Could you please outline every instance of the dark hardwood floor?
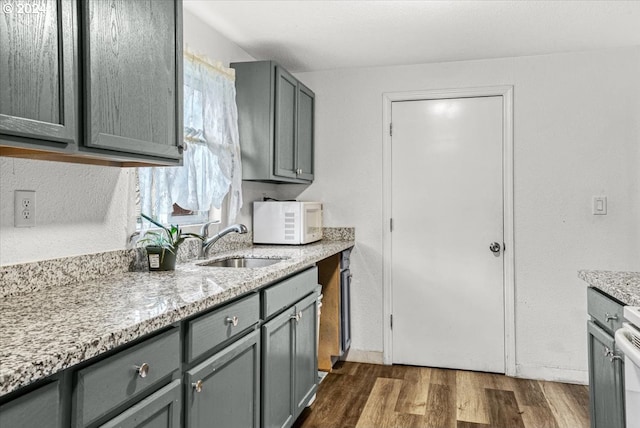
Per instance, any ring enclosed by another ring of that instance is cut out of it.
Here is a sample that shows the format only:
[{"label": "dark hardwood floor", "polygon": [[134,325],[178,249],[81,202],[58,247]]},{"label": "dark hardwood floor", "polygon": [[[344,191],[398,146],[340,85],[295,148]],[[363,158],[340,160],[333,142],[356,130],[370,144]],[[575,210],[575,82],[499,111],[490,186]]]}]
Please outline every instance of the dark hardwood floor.
[{"label": "dark hardwood floor", "polygon": [[311,407],[304,411],[294,426],[298,428],[324,427],[354,427],[373,428],[396,427],[475,428],[589,428],[588,390],[586,386],[514,378],[493,374],[454,370],[405,366],[387,366],[357,363],[339,362],[320,385],[316,400]]}]

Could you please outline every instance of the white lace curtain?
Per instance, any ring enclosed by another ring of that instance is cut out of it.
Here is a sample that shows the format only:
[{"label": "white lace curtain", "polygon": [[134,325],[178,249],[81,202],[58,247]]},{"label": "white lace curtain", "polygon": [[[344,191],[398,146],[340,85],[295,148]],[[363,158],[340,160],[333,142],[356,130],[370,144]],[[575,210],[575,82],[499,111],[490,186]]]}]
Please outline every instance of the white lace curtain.
[{"label": "white lace curtain", "polygon": [[208,211],[213,207],[220,209],[224,199],[228,195],[226,223],[234,223],[243,202],[241,193],[242,175],[238,128],[234,70],[225,68],[220,65],[214,65],[186,51],[184,59],[184,138],[183,167],[165,167],[139,168],[140,207],[142,212],[164,221],[172,212],[174,203],[187,210],[194,211]]}]

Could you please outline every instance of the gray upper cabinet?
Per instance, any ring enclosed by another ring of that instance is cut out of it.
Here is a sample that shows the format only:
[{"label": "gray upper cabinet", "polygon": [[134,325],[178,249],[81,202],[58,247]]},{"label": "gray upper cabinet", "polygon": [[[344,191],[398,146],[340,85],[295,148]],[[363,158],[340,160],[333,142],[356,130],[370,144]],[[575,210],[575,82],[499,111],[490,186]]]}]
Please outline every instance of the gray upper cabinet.
[{"label": "gray upper cabinet", "polygon": [[182,8],[181,1],[120,1],[86,0],[81,3],[82,7],[84,43],[84,70],[85,140],[88,147],[118,152],[170,159],[180,161],[182,140],[181,112],[182,82],[180,69],[182,62],[180,12]]},{"label": "gray upper cabinet", "polygon": [[75,1],[45,0],[36,2],[5,2],[10,9],[0,14],[0,102],[0,145],[59,151],[64,152],[76,145],[78,133],[77,86],[77,69],[75,44],[76,24]]},{"label": "gray upper cabinet", "polygon": [[[182,160],[183,135],[182,116],[182,0],[147,1],[99,0],[45,0],[36,2],[20,1],[9,2],[15,11],[0,15],[0,139],[0,155],[52,160],[122,166],[155,165],[179,165]],[[19,9],[28,9],[38,13],[19,13]]]},{"label": "gray upper cabinet", "polygon": [[297,116],[298,120],[297,133],[297,154],[298,178],[306,180],[313,181],[314,177],[314,130],[315,100],[315,93],[298,81],[298,112]]},{"label": "gray upper cabinet", "polygon": [[248,180],[281,183],[310,183],[314,177],[314,93],[283,68],[273,61],[257,61],[231,64],[236,71],[236,83],[240,140],[243,164],[243,179]]}]

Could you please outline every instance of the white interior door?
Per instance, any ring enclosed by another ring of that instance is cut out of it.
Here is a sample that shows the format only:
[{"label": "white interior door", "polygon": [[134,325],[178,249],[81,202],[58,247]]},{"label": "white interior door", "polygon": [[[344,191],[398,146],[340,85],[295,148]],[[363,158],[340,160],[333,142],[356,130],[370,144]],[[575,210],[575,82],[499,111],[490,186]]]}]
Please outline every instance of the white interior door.
[{"label": "white interior door", "polygon": [[[392,138],[391,207],[394,228],[391,234],[391,275],[393,323],[392,338],[394,363],[505,373],[504,285],[502,248],[503,242],[503,96],[485,97],[392,102],[393,134]],[[499,242],[498,252],[490,251],[490,244]]]}]

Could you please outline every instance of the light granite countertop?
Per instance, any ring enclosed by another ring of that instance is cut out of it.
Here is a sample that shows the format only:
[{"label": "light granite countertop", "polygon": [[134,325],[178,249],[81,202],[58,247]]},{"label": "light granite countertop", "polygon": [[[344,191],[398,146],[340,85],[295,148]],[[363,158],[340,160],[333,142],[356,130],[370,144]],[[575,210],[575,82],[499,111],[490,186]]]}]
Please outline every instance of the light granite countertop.
[{"label": "light granite countertop", "polygon": [[578,272],[578,277],[587,282],[591,287],[596,288],[617,299],[626,305],[631,306],[640,306],[640,272],[598,271],[600,270],[582,270]]},{"label": "light granite countertop", "polygon": [[197,313],[264,286],[310,266],[323,259],[353,246],[353,240],[334,241],[330,240],[297,247],[273,246],[254,246],[216,254],[211,260],[236,256],[270,258],[285,258],[285,260],[267,267],[248,269],[218,268],[197,266],[201,261],[179,264],[173,272],[127,272],[58,287],[50,286],[25,295],[5,296],[0,301],[0,395],[6,394],[28,384],[84,361]]}]

